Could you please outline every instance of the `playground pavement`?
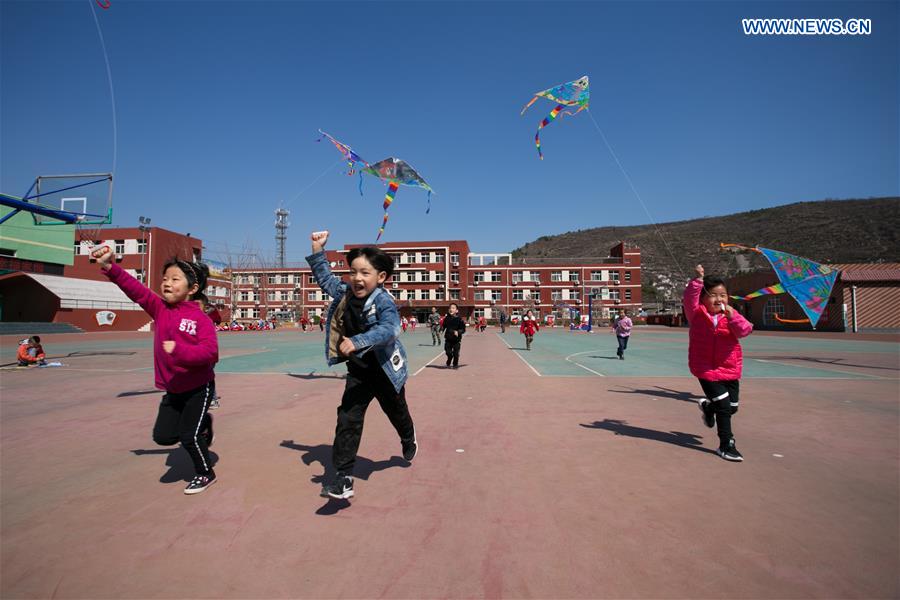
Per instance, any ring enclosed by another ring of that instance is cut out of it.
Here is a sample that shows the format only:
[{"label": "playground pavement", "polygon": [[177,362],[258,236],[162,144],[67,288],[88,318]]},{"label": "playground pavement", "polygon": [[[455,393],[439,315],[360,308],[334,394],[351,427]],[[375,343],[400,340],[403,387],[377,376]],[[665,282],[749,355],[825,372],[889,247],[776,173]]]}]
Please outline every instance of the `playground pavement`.
[{"label": "playground pavement", "polygon": [[[615,338],[607,333],[540,332],[530,353],[517,333],[470,333],[464,338],[460,370],[445,370],[440,352],[423,329],[403,337],[411,358],[407,393],[421,448],[412,465],[401,460],[399,440],[379,408],[371,405],[356,470],[356,497],[348,502],[319,498],[323,475],[331,472],[331,444],[344,367],[325,368],[319,332],[222,333],[217,385],[223,400],[215,415],[218,484],[196,497],[181,494],[192,467],[183,449],[156,447],[150,435],[160,393],[153,390],[150,334],[47,335],[43,345],[63,368],[0,369],[0,597],[17,598],[896,598],[900,595],[900,408],[898,336],[791,336],[758,333],[748,339],[740,412],[734,418],[736,440],[746,460],[736,465],[715,456],[716,431],[704,428],[695,402],[701,389],[686,370],[686,333],[662,328],[636,328],[625,362],[614,359]],[[10,364],[15,339],[2,338],[0,360]]]}]

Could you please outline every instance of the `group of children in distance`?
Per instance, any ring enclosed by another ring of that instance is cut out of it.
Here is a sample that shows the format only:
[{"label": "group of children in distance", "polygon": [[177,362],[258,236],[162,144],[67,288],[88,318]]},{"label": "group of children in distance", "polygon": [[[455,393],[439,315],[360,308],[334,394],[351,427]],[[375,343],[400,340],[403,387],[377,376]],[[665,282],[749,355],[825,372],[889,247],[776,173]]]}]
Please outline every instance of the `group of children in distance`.
[{"label": "group of children in distance", "polygon": [[[414,424],[406,401],[407,357],[400,339],[400,316],[392,296],[382,286],[395,270],[392,258],[377,247],[354,248],[348,253],[349,283],[332,274],[324,252],[328,231],[311,234],[312,254],[306,258],[320,287],[333,298],[326,317],[325,354],[329,366],[347,361],[347,378],[337,417],[332,457],[336,473],[320,492],[323,497],[343,499],[353,497],[353,469],[362,435],[365,412],[375,397],[399,436],[403,458],[410,463],[419,450]],[[153,440],[162,446],[180,443],[192,458],[196,474],[183,491],[187,494],[201,493],[217,481],[209,453],[214,437],[210,405],[216,397],[214,367],[219,358],[215,324],[198,305],[209,274],[206,265],[173,258],[165,264],[159,296],[112,262],[113,254],[106,246],[92,252],[105,275],[154,319],[154,362],[156,386],[164,391],[153,430]],[[689,367],[707,396],[699,403],[705,426],[718,427],[719,455],[728,461],[742,461],[731,431],[731,418],[738,410],[742,357],[739,339],[751,333],[752,325],[731,307],[723,280],[705,275],[702,265],[696,268],[698,277],[689,283],[684,294],[684,310],[690,324]],[[433,309],[429,322],[435,344],[443,332],[448,367],[458,368],[460,343],[466,327],[454,302],[442,322]],[[630,319],[621,313],[615,327],[622,359],[631,327]],[[528,349],[539,326],[530,309],[520,324]],[[38,358],[39,339],[35,338],[27,356]]]}]

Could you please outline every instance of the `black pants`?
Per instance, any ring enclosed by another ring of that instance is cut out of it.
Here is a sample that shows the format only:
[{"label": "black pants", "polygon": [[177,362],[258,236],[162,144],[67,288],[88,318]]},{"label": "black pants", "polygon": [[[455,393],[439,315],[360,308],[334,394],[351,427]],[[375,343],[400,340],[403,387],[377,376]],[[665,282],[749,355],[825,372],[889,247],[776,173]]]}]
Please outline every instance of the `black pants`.
[{"label": "black pants", "polygon": [[447,357],[447,365],[452,364],[458,367],[461,344],[461,340],[457,337],[456,341],[450,341],[449,338],[445,338],[445,344],[444,346]]},{"label": "black pants", "polygon": [[617,336],[618,344],[617,356],[623,356],[624,352],[627,348],[628,343],[629,339],[629,336]]},{"label": "black pants", "polygon": [[712,408],[715,413],[718,436],[722,444],[726,444],[732,439],[731,418],[738,410],[739,400],[739,380],[717,381],[711,381],[699,379],[700,384],[706,397],[712,402]]},{"label": "black pants", "polygon": [[348,371],[345,389],[340,405],[337,410],[337,423],[333,448],[333,465],[339,471],[351,474],[354,466],[363,431],[365,413],[373,397],[377,399],[382,409],[397,432],[403,442],[415,438],[414,427],[405,398],[405,385],[398,393],[380,366],[363,369],[350,367]]},{"label": "black pants", "polygon": [[207,475],[213,473],[208,450],[206,437],[199,434],[208,427],[211,419],[207,412],[211,401],[215,396],[215,385],[213,381],[200,387],[183,393],[167,393],[163,396],[153,431],[153,439],[155,443],[165,446],[176,445],[179,441],[192,458],[197,475]]}]

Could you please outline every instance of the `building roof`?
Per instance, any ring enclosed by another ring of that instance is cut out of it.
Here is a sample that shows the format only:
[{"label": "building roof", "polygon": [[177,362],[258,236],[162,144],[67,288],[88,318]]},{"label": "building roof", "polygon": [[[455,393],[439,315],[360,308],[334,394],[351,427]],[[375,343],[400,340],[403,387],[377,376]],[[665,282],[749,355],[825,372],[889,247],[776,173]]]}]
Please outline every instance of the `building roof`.
[{"label": "building roof", "polygon": [[840,280],[848,282],[867,282],[890,281],[900,281],[900,263],[850,263],[846,264],[834,264],[829,266],[840,271]]},{"label": "building roof", "polygon": [[62,300],[70,300],[108,302],[116,302],[133,304],[131,300],[114,284],[110,282],[98,281],[33,273],[22,274],[31,278],[57,296]]}]

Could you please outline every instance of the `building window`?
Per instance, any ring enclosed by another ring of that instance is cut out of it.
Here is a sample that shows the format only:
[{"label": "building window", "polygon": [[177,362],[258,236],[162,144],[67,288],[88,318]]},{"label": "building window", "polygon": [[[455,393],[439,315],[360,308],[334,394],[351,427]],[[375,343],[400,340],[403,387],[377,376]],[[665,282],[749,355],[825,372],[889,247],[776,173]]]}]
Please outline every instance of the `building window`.
[{"label": "building window", "polygon": [[308,301],[316,301],[317,292],[308,292]]},{"label": "building window", "polygon": [[620,280],[620,272],[618,271],[612,271],[611,273],[612,281],[619,282]]},{"label": "building window", "polygon": [[114,254],[125,254],[125,240],[114,240]]},{"label": "building window", "polygon": [[268,284],[275,284],[276,282],[276,276],[274,275],[268,275],[267,278]]},{"label": "building window", "polygon": [[439,288],[439,289],[435,290],[435,299],[441,301],[445,299],[445,294],[444,290]]},{"label": "building window", "polygon": [[560,271],[552,271],[551,274],[551,282],[559,282],[563,280],[562,277],[562,272]]},{"label": "building window", "polygon": [[439,263],[443,263],[444,261],[444,254],[442,253],[437,253],[436,256],[436,260],[435,262]]},{"label": "building window", "polygon": [[780,325],[780,324],[775,317],[784,315],[784,306],[781,298],[776,296],[768,299],[764,305],[763,316],[763,321],[766,326],[771,326]]},{"label": "building window", "polygon": [[630,301],[632,299],[632,295],[631,290],[625,290],[625,299],[626,301]]},{"label": "building window", "polygon": [[512,274],[512,282],[515,283],[519,283],[523,281],[523,272],[519,271],[514,271]]},{"label": "building window", "polygon": [[396,299],[394,300],[400,300],[400,294],[401,290],[397,289],[391,289],[390,291],[391,295]]},{"label": "building window", "polygon": [[248,302],[250,301],[249,297],[249,293],[246,291],[242,291],[240,294],[240,301],[244,302]]},{"label": "building window", "polygon": [[558,301],[562,300],[562,291],[560,290],[552,290],[551,293],[551,301],[555,302]]},{"label": "building window", "polygon": [[580,297],[580,291],[578,290],[573,290],[569,292],[570,299],[574,300],[578,300]]},{"label": "building window", "polygon": [[569,274],[569,281],[572,282],[578,282],[579,280],[579,273],[576,271],[570,271]]},{"label": "building window", "polygon": [[625,271],[624,276],[625,283],[626,282],[630,282],[631,280],[631,271]]},{"label": "building window", "polygon": [[514,290],[513,291],[513,300],[524,300],[524,290],[518,289]]},{"label": "building window", "polygon": [[140,254],[145,254],[147,251],[147,244],[146,240],[138,240],[137,245],[137,253]]},{"label": "building window", "polygon": [[451,263],[458,264],[459,262],[460,257],[460,253],[456,252],[452,252],[451,251],[450,256]]},{"label": "building window", "polygon": [[499,290],[492,290],[491,293],[491,299],[495,301],[500,301],[502,296],[502,292]]},{"label": "building window", "polygon": [[490,281],[493,282],[500,282],[502,274],[499,272],[492,272],[491,275]]},{"label": "building window", "polygon": [[314,276],[313,275],[309,275],[308,278],[308,283],[312,285],[316,284],[316,280]]},{"label": "building window", "polygon": [[459,300],[460,298],[460,291],[458,290],[450,290],[449,295],[450,293],[450,299],[453,300]]},{"label": "building window", "polygon": [[478,290],[480,291],[475,291],[474,296],[474,300],[477,301],[484,301],[485,299],[485,292],[482,290]]},{"label": "building window", "polygon": [[602,271],[591,271],[590,277],[591,281],[603,281]]},{"label": "building window", "polygon": [[276,300],[275,293],[276,292],[270,291],[267,294],[267,300],[271,302]]},{"label": "building window", "polygon": [[476,308],[473,312],[473,316],[476,318],[480,318],[484,316],[485,312],[483,308]]},{"label": "building window", "polygon": [[485,279],[485,273],[483,272],[475,272],[473,275],[475,283],[476,282],[483,282]]},{"label": "building window", "polygon": [[460,280],[460,276],[458,272],[452,272],[451,275],[450,279],[452,283],[456,283],[458,284]]}]

